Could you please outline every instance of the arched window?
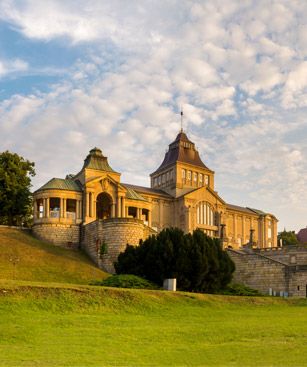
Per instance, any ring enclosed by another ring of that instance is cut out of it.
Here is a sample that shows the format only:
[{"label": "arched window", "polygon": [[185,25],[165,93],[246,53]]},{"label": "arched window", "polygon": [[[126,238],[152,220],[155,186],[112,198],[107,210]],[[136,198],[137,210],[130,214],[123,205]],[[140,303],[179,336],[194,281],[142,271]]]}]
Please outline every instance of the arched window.
[{"label": "arched window", "polygon": [[208,202],[207,202],[201,201],[203,202],[199,202],[196,207],[197,209],[197,224],[212,225],[213,227],[214,223],[214,213],[212,208]]}]

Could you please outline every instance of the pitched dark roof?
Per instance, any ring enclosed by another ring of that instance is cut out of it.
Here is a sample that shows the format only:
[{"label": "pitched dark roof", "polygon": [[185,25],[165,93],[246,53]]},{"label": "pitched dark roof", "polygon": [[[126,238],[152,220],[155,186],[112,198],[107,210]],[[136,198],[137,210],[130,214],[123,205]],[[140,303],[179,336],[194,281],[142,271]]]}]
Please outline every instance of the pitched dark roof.
[{"label": "pitched dark roof", "polygon": [[37,190],[34,192],[51,189],[63,190],[76,191],[81,192],[82,190],[81,184],[79,184],[79,182],[69,179],[53,178],[50,180],[45,184]]},{"label": "pitched dark roof", "polygon": [[84,164],[82,169],[86,168],[100,170],[102,171],[115,172],[110,166],[108,162],[107,157],[103,156],[102,151],[98,148],[94,147],[96,148],[91,149],[88,155],[84,161]]},{"label": "pitched dark roof", "polygon": [[185,133],[182,130],[177,136],[175,140],[169,145],[169,149],[166,153],[164,159],[162,163],[156,171],[151,174],[152,175],[157,173],[176,163],[177,161],[180,162],[185,163],[210,170],[202,161],[196,148],[194,143],[190,141]]},{"label": "pitched dark roof", "polygon": [[152,188],[135,185],[123,183],[121,185],[125,187],[133,190],[138,193],[139,192],[145,194],[153,194],[162,196],[172,198],[172,196],[161,190]]},{"label": "pitched dark roof", "polygon": [[246,207],[236,206],[238,205],[228,204],[227,202],[226,207],[229,209],[235,210],[248,213],[249,214],[265,215],[266,213],[260,210]]}]

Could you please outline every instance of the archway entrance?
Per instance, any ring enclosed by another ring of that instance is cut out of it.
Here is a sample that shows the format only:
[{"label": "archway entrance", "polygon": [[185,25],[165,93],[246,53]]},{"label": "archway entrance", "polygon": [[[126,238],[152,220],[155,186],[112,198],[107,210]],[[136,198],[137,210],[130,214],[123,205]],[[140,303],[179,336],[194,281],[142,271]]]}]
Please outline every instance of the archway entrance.
[{"label": "archway entrance", "polygon": [[96,205],[96,218],[99,219],[106,219],[111,217],[112,199],[107,193],[101,193],[97,196]]}]

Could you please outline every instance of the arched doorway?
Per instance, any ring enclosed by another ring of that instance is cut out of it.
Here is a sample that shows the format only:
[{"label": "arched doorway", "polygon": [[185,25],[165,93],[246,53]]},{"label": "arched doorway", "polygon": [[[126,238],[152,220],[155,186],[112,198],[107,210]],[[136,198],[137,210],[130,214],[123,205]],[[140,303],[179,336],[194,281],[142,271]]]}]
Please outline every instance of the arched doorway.
[{"label": "arched doorway", "polygon": [[111,217],[112,200],[111,196],[106,193],[101,193],[97,196],[96,203],[96,218],[99,219],[106,219]]}]

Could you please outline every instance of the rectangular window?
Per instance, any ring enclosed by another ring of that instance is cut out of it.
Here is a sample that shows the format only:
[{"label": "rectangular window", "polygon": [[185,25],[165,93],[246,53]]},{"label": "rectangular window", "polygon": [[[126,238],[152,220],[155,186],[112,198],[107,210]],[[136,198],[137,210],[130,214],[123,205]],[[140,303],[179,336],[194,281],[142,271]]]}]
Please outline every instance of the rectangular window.
[{"label": "rectangular window", "polygon": [[165,174],[163,174],[162,177],[162,183],[165,183]]},{"label": "rectangular window", "polygon": [[159,176],[158,181],[159,187],[161,184],[161,176]]},{"label": "rectangular window", "polygon": [[203,183],[203,174],[199,174],[199,180],[201,187]]},{"label": "rectangular window", "polygon": [[191,171],[188,171],[187,174],[187,178],[190,182],[191,180]]},{"label": "rectangular window", "polygon": [[197,173],[194,172],[193,175],[194,182],[197,183],[197,177],[198,179],[197,175],[198,177]]},{"label": "rectangular window", "polygon": [[204,176],[205,185],[208,185],[209,183],[209,176],[207,175]]},{"label": "rectangular window", "polygon": [[268,228],[268,239],[271,239],[272,237],[272,232],[271,228]]},{"label": "rectangular window", "polygon": [[182,179],[185,179],[186,177],[186,170],[184,169],[182,169]]}]

